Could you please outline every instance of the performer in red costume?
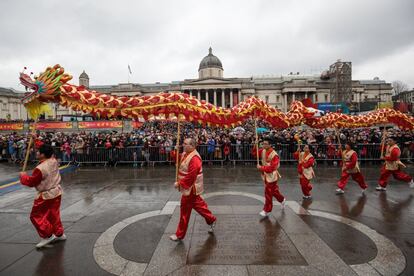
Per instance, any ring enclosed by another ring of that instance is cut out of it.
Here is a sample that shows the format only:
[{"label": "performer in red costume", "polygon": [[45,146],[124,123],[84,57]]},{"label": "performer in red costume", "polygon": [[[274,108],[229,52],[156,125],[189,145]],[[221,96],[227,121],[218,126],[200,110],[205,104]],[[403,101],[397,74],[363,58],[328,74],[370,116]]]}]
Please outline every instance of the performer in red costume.
[{"label": "performer in red costume", "polygon": [[360,170],[358,163],[358,157],[356,152],[352,149],[352,145],[349,141],[345,145],[345,151],[341,152],[342,156],[342,172],[340,180],[338,182],[338,187],[336,190],[336,194],[339,195],[344,194],[344,190],[350,176],[352,177],[352,179],[358,183],[362,190],[363,194],[368,187]]},{"label": "performer in red costume", "polygon": [[380,180],[379,178],[379,184],[376,188],[377,191],[386,191],[387,181],[388,183],[388,179],[392,174],[395,179],[405,182],[409,183],[410,188],[414,188],[414,182],[412,177],[402,171],[401,168],[405,168],[405,165],[400,161],[400,157],[401,153],[400,149],[393,138],[388,138],[386,151],[385,155],[380,158],[385,161],[385,165],[381,168]]},{"label": "performer in red costume", "polygon": [[303,195],[303,199],[311,199],[311,194],[312,186],[310,182],[311,179],[315,176],[313,168],[312,168],[315,162],[315,160],[313,156],[310,152],[309,146],[305,145],[303,149],[303,152],[300,152],[300,145],[299,143],[298,149],[294,154],[294,158],[299,161],[298,162],[298,169],[300,184],[302,189]]},{"label": "performer in red costume", "polygon": [[175,234],[171,235],[170,239],[174,241],[182,240],[185,236],[190,218],[192,209],[196,210],[205,220],[210,227],[208,231],[210,233],[214,232],[216,217],[209,211],[207,204],[201,196],[203,189],[203,183],[202,160],[196,149],[196,141],[191,138],[186,138],[183,143],[184,153],[182,154],[179,168],[178,181],[174,185],[182,194],[180,206],[180,220]]},{"label": "performer in red costume", "polygon": [[41,162],[34,170],[31,176],[28,175],[22,172],[20,175],[20,183],[29,187],[34,187],[38,192],[31,211],[30,218],[40,237],[41,237],[41,241],[35,246],[39,248],[43,247],[53,241],[62,240],[66,240],[66,238],[60,217],[60,210],[62,190],[60,185],[61,179],[57,160],[53,156],[53,148],[47,144],[42,144],[37,151],[37,159]]},{"label": "performer in red costume", "polygon": [[257,164],[257,169],[261,172],[261,176],[264,182],[265,186],[265,202],[263,210],[259,214],[264,217],[266,217],[271,213],[273,206],[273,196],[281,203],[283,209],[286,201],[284,196],[280,193],[279,188],[277,182],[280,177],[278,170],[280,166],[280,159],[278,155],[275,150],[271,147],[271,143],[270,139],[265,138],[262,143],[263,149],[259,149],[259,156],[261,157],[261,161],[262,165]]}]

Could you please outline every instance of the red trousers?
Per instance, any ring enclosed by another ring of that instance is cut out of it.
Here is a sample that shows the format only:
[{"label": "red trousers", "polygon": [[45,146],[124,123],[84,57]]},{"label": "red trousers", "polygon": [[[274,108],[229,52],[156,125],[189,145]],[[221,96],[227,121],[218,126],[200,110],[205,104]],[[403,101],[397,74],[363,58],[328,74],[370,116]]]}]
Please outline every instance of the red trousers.
[{"label": "red trousers", "polygon": [[47,238],[54,234],[57,236],[61,236],[63,233],[63,228],[60,217],[60,212],[61,196],[58,196],[57,198],[45,200],[40,197],[34,201],[32,209],[30,216],[30,220],[36,229],[38,233],[41,238]]},{"label": "red trousers", "polygon": [[210,211],[207,204],[201,196],[192,193],[188,196],[182,196],[180,206],[180,220],[176,231],[176,235],[179,239],[183,239],[185,237],[192,210],[193,209],[199,213],[205,220],[207,224],[211,224],[216,221],[216,218]]},{"label": "red trousers", "polygon": [[275,183],[265,183],[265,202],[263,210],[268,213],[269,212],[271,212],[273,207],[273,197],[275,197],[278,201],[279,202],[283,202],[284,198],[285,199],[283,195],[280,193],[279,188],[276,181]]},{"label": "red trousers", "polygon": [[350,176],[351,176],[354,181],[357,182],[362,189],[366,189],[368,187],[361,172],[355,173],[349,173],[346,171],[342,171],[342,174],[340,179],[338,182],[338,188],[342,189],[342,191],[345,187],[347,183]]},{"label": "red trousers", "polygon": [[304,196],[310,196],[310,193],[313,187],[312,186],[310,182],[305,176],[301,175],[299,181],[300,179],[300,183],[302,191]]},{"label": "red trousers", "polygon": [[400,170],[386,170],[384,165],[381,169],[380,175],[379,184],[381,187],[386,187],[387,185],[388,179],[392,174],[395,179],[405,182],[410,182],[412,179],[412,177]]}]

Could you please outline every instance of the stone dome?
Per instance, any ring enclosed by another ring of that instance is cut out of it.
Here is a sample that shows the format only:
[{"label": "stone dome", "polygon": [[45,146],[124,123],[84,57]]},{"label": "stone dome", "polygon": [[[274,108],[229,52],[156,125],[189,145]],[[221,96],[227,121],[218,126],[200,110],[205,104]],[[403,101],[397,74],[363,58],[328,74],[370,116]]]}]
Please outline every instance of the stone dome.
[{"label": "stone dome", "polygon": [[85,79],[89,79],[89,77],[85,72],[84,70],[80,75],[79,78]]},{"label": "stone dome", "polygon": [[212,54],[212,49],[210,46],[209,50],[209,54],[202,59],[199,66],[199,72],[201,69],[210,68],[218,68],[223,70],[223,67],[221,62],[219,59],[219,58]]}]

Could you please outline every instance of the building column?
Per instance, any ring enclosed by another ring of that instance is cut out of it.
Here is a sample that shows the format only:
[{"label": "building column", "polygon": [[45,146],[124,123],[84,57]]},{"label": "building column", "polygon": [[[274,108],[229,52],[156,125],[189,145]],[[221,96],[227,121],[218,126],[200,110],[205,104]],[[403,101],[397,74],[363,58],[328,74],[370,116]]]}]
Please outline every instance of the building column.
[{"label": "building column", "polygon": [[215,89],[213,90],[214,96],[214,105],[217,106],[217,89]]},{"label": "building column", "polygon": [[308,96],[308,92],[305,92],[305,98],[309,97]]},{"label": "building column", "polygon": [[23,114],[21,114],[21,110],[20,105],[21,107],[20,103],[16,103],[17,107],[17,118],[18,120],[22,120],[23,119],[21,115]]},{"label": "building column", "polygon": [[238,96],[239,104],[240,104],[242,100],[241,91],[242,90],[238,89]]},{"label": "building column", "polygon": [[201,95],[200,90],[196,90],[197,92],[197,98],[200,102],[201,98]]},{"label": "building column", "polygon": [[230,106],[232,109],[233,105],[233,92],[231,88],[230,90]]},{"label": "building column", "polygon": [[287,99],[287,94],[286,92],[283,96],[283,103],[285,112],[287,112],[288,108]]},{"label": "building column", "polygon": [[295,101],[295,92],[293,92],[292,95],[292,102]]},{"label": "building column", "polygon": [[225,105],[225,91],[226,90],[222,89],[221,98],[222,96],[222,103],[221,103],[223,108],[227,107]]}]

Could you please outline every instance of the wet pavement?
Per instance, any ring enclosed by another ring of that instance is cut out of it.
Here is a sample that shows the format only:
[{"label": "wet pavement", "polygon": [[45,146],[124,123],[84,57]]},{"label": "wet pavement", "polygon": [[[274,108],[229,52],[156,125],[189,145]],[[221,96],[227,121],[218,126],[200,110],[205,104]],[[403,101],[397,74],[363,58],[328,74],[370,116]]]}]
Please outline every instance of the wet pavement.
[{"label": "wet pavement", "polygon": [[19,173],[21,170],[21,168],[15,164],[13,164],[5,162],[1,162],[0,165],[0,183],[11,179],[15,177],[18,177]]},{"label": "wet pavement", "polygon": [[[52,244],[49,248],[37,251],[34,247],[39,239],[28,217],[34,197],[34,190],[25,188],[0,196],[0,275],[252,275],[414,275],[414,190],[409,189],[407,184],[391,180],[386,194],[375,191],[380,168],[372,166],[362,168],[370,189],[363,196],[356,182],[349,181],[343,196],[334,195],[339,172],[338,168],[320,166],[316,168],[317,177],[314,181],[313,200],[303,200],[294,166],[283,165],[281,169],[282,178],[279,185],[281,192],[287,197],[288,205],[283,211],[277,202],[269,219],[261,219],[258,215],[263,203],[263,185],[256,169],[251,166],[204,167],[206,201],[218,218],[215,235],[207,234],[208,228],[202,218],[193,211],[187,237],[180,243],[171,242],[167,237],[174,232],[178,221],[180,196],[172,187],[175,171],[173,167],[138,168],[124,167],[114,168],[92,167],[81,167],[77,171],[62,175],[64,191],[61,210],[62,218],[68,240]],[[13,166],[0,164],[0,178],[13,173]],[[414,167],[410,166],[406,171],[414,175]]]},{"label": "wet pavement", "polygon": [[[0,183],[4,183],[9,180],[18,177],[22,169],[22,165],[20,165],[13,163],[9,163],[5,161],[1,161],[3,162],[0,162]],[[30,170],[34,168],[36,166],[33,164],[28,164],[28,170]]]}]

